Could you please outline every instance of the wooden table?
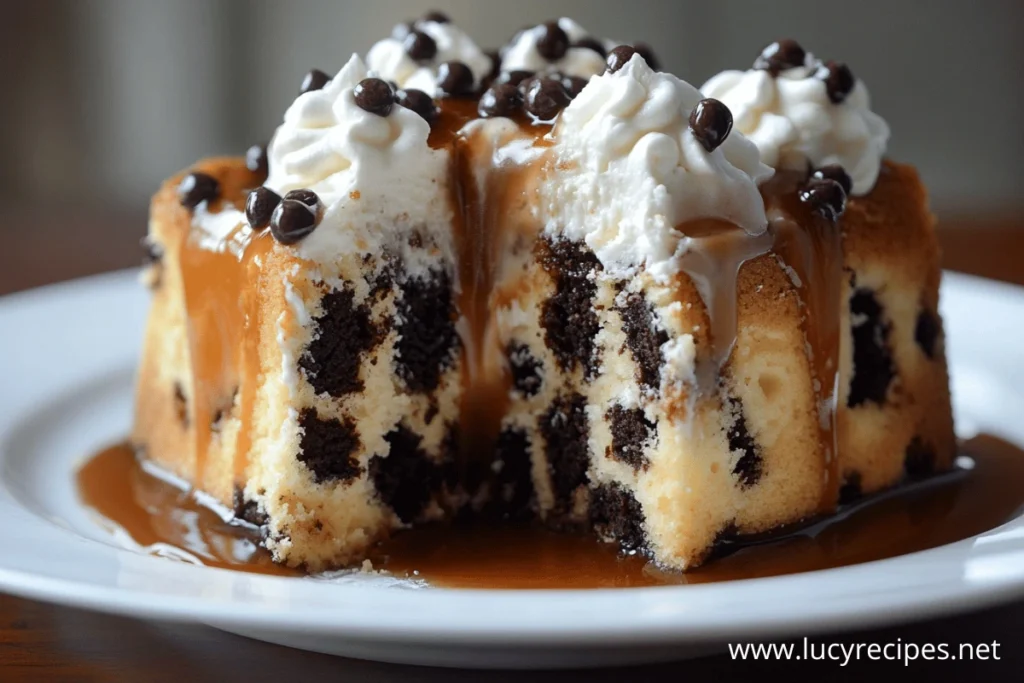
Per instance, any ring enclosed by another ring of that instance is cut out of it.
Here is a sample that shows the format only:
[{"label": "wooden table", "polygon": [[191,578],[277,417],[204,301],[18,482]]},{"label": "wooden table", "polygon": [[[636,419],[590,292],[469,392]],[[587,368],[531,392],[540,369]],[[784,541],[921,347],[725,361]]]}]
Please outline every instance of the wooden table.
[{"label": "wooden table", "polygon": [[[854,662],[845,667],[835,662],[734,662],[725,654],[679,664],[572,674],[567,672],[467,672],[388,665],[334,658],[251,641],[202,626],[148,622],[81,611],[0,595],[0,682],[37,681],[99,682],[116,681],[275,681],[508,681],[528,678],[536,683],[559,680],[630,681],[745,680],[753,674],[774,673],[800,681],[804,676],[825,676],[830,680],[859,680],[878,673],[924,677],[934,681],[959,681],[970,675],[986,680],[1019,680],[1024,662],[1024,602],[930,622],[815,639],[819,642],[949,644],[999,642],[1000,661],[974,662]],[[61,210],[41,221],[31,212],[7,211],[0,215],[0,227],[9,231],[0,252],[0,295],[58,280],[137,264],[144,216]],[[941,233],[948,268],[1024,284],[1024,230],[1010,221],[951,222]]]}]

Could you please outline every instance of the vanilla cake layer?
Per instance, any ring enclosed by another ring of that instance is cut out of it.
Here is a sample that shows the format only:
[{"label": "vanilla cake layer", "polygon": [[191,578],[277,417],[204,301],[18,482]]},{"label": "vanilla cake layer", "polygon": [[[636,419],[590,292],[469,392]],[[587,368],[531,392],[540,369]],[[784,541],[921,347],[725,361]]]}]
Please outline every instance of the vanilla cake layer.
[{"label": "vanilla cake layer", "polygon": [[925,191],[914,168],[887,161],[871,194],[851,199],[841,220],[845,271],[840,366],[841,377],[838,422],[840,464],[846,496],[874,492],[899,482],[905,477],[920,477],[951,467],[956,452],[942,322],[938,313],[940,252]]}]

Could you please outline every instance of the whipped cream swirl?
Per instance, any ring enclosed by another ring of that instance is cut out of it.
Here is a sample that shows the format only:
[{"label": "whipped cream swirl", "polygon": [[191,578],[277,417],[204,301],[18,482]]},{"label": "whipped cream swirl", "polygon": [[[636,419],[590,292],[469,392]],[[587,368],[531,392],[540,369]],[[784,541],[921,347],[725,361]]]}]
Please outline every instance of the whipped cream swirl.
[{"label": "whipped cream swirl", "polygon": [[366,252],[381,248],[387,238],[399,236],[418,226],[409,226],[409,216],[426,217],[426,222],[448,220],[451,214],[446,202],[447,154],[428,146],[429,125],[419,114],[396,104],[386,118],[366,111],[355,104],[354,87],[371,73],[356,54],[340,71],[323,89],[302,93],[289,107],[268,148],[269,175],[265,185],[279,194],[304,187],[316,192],[326,207],[320,226],[298,245],[301,255],[308,258],[325,257],[353,247]]},{"label": "whipped cream swirl", "polygon": [[366,64],[381,78],[396,82],[400,88],[421,90],[432,95],[439,95],[438,80],[438,68],[443,62],[454,61],[462,62],[472,71],[474,78],[474,87],[478,87],[492,69],[492,61],[468,35],[452,23],[426,20],[419,20],[412,26],[412,30],[420,31],[430,37],[436,45],[436,53],[429,61],[419,62],[410,57],[403,43],[403,32],[407,33],[408,27],[399,25],[392,36],[375,43],[367,54]]},{"label": "whipped cream swirl", "polygon": [[612,276],[628,276],[642,266],[659,281],[666,281],[678,272],[687,243],[679,227],[692,220],[710,218],[732,222],[752,234],[764,233],[768,222],[758,185],[774,173],[760,161],[756,146],[734,130],[719,147],[708,153],[689,128],[689,116],[703,96],[696,88],[672,75],[654,71],[636,54],[621,70],[592,78],[580,95],[565,109],[551,134],[554,158],[550,172],[555,176],[543,186],[541,211],[546,233],[587,243]]},{"label": "whipped cream swirl", "polygon": [[709,79],[701,89],[706,96],[719,99],[729,107],[734,117],[734,129],[744,134],[758,146],[762,161],[777,169],[805,171],[809,163],[816,167],[832,164],[840,164],[853,180],[852,195],[863,195],[870,192],[876,182],[890,133],[887,123],[871,110],[868,89],[859,79],[842,102],[834,103],[830,100],[824,80],[814,75],[819,63],[808,52],[804,66],[783,70],[774,78],[767,70],[725,71]]},{"label": "whipped cream swirl", "polygon": [[[568,76],[587,78],[604,72],[606,65],[605,57],[589,47],[572,47],[573,44],[592,35],[572,19],[563,17],[558,20],[558,26],[568,35],[570,46],[562,58],[555,61],[549,61],[538,51],[538,44],[545,32],[545,25],[540,25],[521,31],[502,52],[501,67],[502,72],[518,71],[541,72],[549,70],[557,71]],[[612,41],[597,39],[608,52],[619,44]]]}]

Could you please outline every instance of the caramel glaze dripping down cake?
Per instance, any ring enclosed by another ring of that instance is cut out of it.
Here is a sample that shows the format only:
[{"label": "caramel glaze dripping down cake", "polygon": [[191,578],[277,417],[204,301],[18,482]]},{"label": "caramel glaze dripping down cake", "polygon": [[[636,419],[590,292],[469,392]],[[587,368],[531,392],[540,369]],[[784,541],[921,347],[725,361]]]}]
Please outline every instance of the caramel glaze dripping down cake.
[{"label": "caramel glaze dripping down cake", "polygon": [[835,509],[839,501],[951,466],[954,444],[938,298],[938,254],[924,192],[913,169],[883,159],[889,129],[870,109],[865,88],[844,65],[816,60],[791,40],[768,46],[749,71],[722,72],[699,90],[658,68],[649,48],[597,40],[568,18],[523,30],[497,56],[488,56],[445,17],[432,13],[350,60],[336,76],[311,71],[267,150],[255,147],[245,159],[210,159],[169,180],[154,198],[148,240],[153,298],[140,371],[133,442],[140,454],[188,483],[225,514],[258,526],[276,561],[314,571],[357,563],[381,538],[408,526],[470,513],[537,519],[556,528],[585,531],[648,555],[662,566],[686,570],[702,563],[722,535],[761,532]]}]

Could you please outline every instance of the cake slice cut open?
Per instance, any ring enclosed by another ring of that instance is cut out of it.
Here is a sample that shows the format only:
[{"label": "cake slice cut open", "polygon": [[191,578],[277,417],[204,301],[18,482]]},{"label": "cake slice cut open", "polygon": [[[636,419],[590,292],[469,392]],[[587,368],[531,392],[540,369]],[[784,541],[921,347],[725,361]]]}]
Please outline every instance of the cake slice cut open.
[{"label": "cake slice cut open", "polygon": [[[954,443],[938,298],[938,253],[924,191],[911,168],[882,160],[889,129],[870,110],[863,84],[787,43],[765,53],[751,71],[721,73],[700,90],[656,68],[648,51],[587,38],[580,25],[564,20],[523,31],[494,63],[454,25],[432,18],[371,49],[368,68],[355,55],[335,77],[309,79],[267,148],[242,159],[210,159],[169,180],[153,199],[148,245],[155,258],[146,275],[154,294],[140,368],[133,442],[141,455],[189,482],[230,516],[257,526],[276,561],[314,571],[357,564],[382,538],[411,525],[489,513],[597,535],[674,570],[699,566],[724,536],[764,532],[834,510],[841,501],[951,466]],[[748,93],[775,92],[770,102],[756,102]],[[792,111],[817,115],[810,127]],[[575,36],[562,52],[559,33]]]},{"label": "cake slice cut open", "polygon": [[[141,370],[135,439],[155,461],[188,480],[245,519],[264,527],[267,547],[282,561],[316,570],[361,559],[369,545],[393,529],[419,521],[439,519],[461,502],[454,472],[462,362],[455,304],[458,291],[452,240],[446,157],[425,145],[430,126],[412,110],[395,108],[392,121],[362,110],[365,119],[349,124],[345,141],[317,137],[318,116],[332,116],[317,109],[344,90],[357,110],[352,90],[367,74],[355,58],[324,90],[304,94],[305,116],[276,137],[270,152],[284,161],[270,178],[247,168],[241,159],[211,160],[168,182],[155,199],[149,240],[163,253]],[[325,167],[348,164],[351,186],[319,187],[320,195],[293,184],[290,168],[318,153]],[[396,148],[418,141],[418,177],[406,174],[405,201],[394,200],[386,183],[395,165],[412,161],[398,149],[358,150],[373,145],[375,134]],[[318,221],[329,221],[336,230],[320,230],[296,239]],[[208,187],[206,197],[185,196],[192,185]],[[344,159],[347,145],[361,156]],[[390,125],[402,128],[393,140]],[[248,191],[264,187],[260,198]]]}]

